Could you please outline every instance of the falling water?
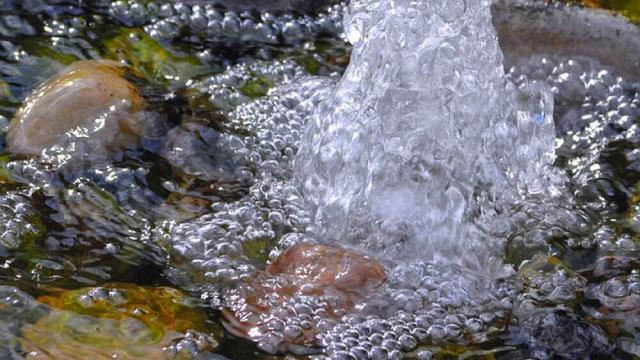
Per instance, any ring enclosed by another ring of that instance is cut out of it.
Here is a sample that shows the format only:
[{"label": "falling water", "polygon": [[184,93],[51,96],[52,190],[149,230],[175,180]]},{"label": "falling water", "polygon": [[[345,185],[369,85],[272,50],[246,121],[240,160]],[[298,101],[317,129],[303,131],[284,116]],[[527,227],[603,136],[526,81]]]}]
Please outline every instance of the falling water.
[{"label": "falling water", "polygon": [[352,2],[345,23],[347,37],[354,46],[350,65],[331,97],[319,107],[307,128],[295,167],[313,216],[314,225],[311,231],[320,239],[365,249],[392,260],[418,259],[463,265],[470,269],[489,268],[503,252],[505,236],[515,227],[516,212],[523,199],[542,198],[543,204],[562,191],[563,178],[552,167],[555,131],[552,116],[552,99],[547,91],[535,84],[518,88],[504,78],[503,58],[491,20],[489,0],[360,0]]}]

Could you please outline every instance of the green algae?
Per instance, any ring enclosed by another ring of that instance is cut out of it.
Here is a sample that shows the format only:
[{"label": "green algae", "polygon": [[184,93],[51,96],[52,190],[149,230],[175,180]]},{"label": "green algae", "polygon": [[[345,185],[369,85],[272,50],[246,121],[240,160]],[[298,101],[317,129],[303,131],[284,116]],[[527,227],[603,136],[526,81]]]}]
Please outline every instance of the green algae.
[{"label": "green algae", "polygon": [[245,85],[240,88],[240,92],[245,95],[252,99],[262,97],[267,95],[269,90],[274,87],[274,83],[265,77],[261,76],[255,76],[254,78],[246,82]]},{"label": "green algae", "polygon": [[53,45],[48,37],[32,37],[24,39],[21,44],[26,52],[40,58],[50,60],[62,65],[69,65],[81,59],[76,55],[61,51],[53,46]]},{"label": "green algae", "polygon": [[208,71],[194,55],[182,55],[176,54],[146,34],[143,30],[135,28],[121,28],[115,35],[102,41],[105,51],[105,57],[114,60],[127,62],[135,69],[141,72],[148,79],[167,85],[174,84],[183,85],[189,80]]},{"label": "green algae", "polygon": [[[46,228],[40,215],[33,207],[30,200],[27,195],[19,192],[12,192],[4,195],[0,199],[0,214],[2,234],[0,238],[0,246],[10,250],[25,249],[32,249],[35,243],[46,235]],[[19,213],[15,211],[18,206],[22,209]]]},{"label": "green algae", "polygon": [[620,13],[634,22],[640,23],[640,2],[636,0],[584,0],[585,4],[592,6],[616,11]]},{"label": "green algae", "polygon": [[68,311],[82,315],[119,320],[134,318],[140,321],[150,328],[157,332],[170,331],[184,332],[188,330],[207,331],[205,323],[206,315],[202,309],[194,306],[186,295],[178,290],[167,287],[148,287],[122,283],[109,283],[102,286],[62,292],[56,295],[39,296],[38,301],[56,309]]},{"label": "green algae", "polygon": [[417,354],[421,352],[426,352],[431,353],[431,359],[436,360],[461,360],[465,359],[484,360],[493,360],[500,359],[502,354],[515,350],[515,347],[510,346],[498,347],[491,349],[481,349],[476,347],[470,346],[452,344],[448,344],[443,346],[425,347],[421,347],[417,350],[409,354],[408,358],[417,358]]},{"label": "green algae", "polygon": [[260,240],[256,240],[243,242],[243,254],[258,265],[266,265],[270,257],[269,256],[270,252],[273,247],[273,242],[268,239],[264,239]]},{"label": "green algae", "polygon": [[160,359],[169,358],[165,348],[189,331],[204,332],[208,343],[209,350],[213,350],[218,344],[214,337],[219,336],[220,329],[207,323],[207,315],[204,310],[191,304],[191,300],[184,294],[178,290],[166,287],[142,287],[129,284],[110,283],[103,286],[62,292],[55,295],[40,296],[37,301],[50,307],[51,312],[33,324],[24,326],[20,342],[23,350],[29,354],[28,358],[46,359],[67,358],[87,358],[106,359],[115,357],[126,359]]},{"label": "green algae", "polygon": [[634,23],[640,23],[640,2],[637,0],[559,0],[565,3],[609,10],[614,11],[627,18]]}]

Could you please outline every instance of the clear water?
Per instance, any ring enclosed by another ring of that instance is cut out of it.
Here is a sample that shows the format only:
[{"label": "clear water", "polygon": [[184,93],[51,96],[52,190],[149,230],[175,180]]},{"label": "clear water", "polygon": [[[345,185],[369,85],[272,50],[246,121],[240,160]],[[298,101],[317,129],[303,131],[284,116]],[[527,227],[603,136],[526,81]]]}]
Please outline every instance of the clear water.
[{"label": "clear water", "polygon": [[[532,53],[505,72],[487,1],[449,1],[439,5],[418,1],[360,1],[351,3],[342,29],[343,4],[309,15],[236,11],[194,3],[73,2],[57,1],[5,2],[0,5],[0,109],[4,128],[35,86],[76,60],[108,58],[131,64],[148,106],[147,126],[135,145],[95,152],[94,143],[72,137],[68,145],[34,157],[5,152],[1,158],[0,233],[0,358],[90,356],[148,357],[230,359],[272,358],[266,352],[285,351],[315,358],[629,358],[640,356],[637,324],[640,284],[638,269],[637,152],[640,97],[637,84],[591,59]],[[258,334],[249,342],[220,325],[230,318],[222,313],[282,251],[302,242],[337,243],[369,254],[386,267],[387,281],[345,314],[326,313],[327,298],[298,295],[255,311],[249,322]],[[308,322],[313,330],[307,347],[298,346],[297,331],[306,331]]]},{"label": "clear water", "polygon": [[565,180],[552,167],[554,144],[553,103],[548,90],[535,84],[525,84],[518,89],[506,79],[503,68],[503,58],[491,20],[490,1],[454,1],[441,6],[422,2],[353,2],[345,25],[348,38],[354,45],[351,62],[332,97],[321,105],[307,131],[296,164],[314,215],[314,231],[325,240],[361,246],[396,261],[414,259],[463,264],[473,271],[494,270],[498,270],[506,233],[515,226],[516,206],[528,197],[539,195],[549,199],[536,199],[548,211],[558,208],[553,202]]}]

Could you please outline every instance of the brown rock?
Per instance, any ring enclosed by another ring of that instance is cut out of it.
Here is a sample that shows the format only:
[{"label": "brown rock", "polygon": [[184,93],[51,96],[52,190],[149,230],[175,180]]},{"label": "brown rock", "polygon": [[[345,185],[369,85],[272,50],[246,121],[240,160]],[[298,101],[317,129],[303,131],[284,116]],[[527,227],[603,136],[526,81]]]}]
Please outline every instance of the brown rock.
[{"label": "brown rock", "polygon": [[25,101],[10,124],[7,136],[8,148],[10,152],[24,154],[39,154],[44,150],[56,145],[62,146],[78,137],[94,137],[106,145],[121,146],[129,143],[136,138],[139,131],[136,118],[131,115],[145,108],[145,103],[136,86],[123,76],[130,70],[118,63],[109,61],[81,61],[74,64],[36,89]]}]

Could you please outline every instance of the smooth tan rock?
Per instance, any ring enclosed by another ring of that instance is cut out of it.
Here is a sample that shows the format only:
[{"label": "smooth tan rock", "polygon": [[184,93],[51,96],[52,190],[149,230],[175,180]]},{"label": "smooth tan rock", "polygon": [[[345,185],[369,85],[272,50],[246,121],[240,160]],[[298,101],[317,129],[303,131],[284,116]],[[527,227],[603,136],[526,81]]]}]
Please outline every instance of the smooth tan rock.
[{"label": "smooth tan rock", "polygon": [[136,138],[140,131],[139,119],[132,115],[145,108],[144,100],[134,84],[123,77],[129,69],[119,63],[108,61],[81,61],[74,64],[36,89],[25,101],[10,124],[7,136],[8,150],[13,153],[26,154],[40,154],[44,150],[53,146],[63,146],[79,138],[95,139],[99,144],[118,147],[128,144]]}]

